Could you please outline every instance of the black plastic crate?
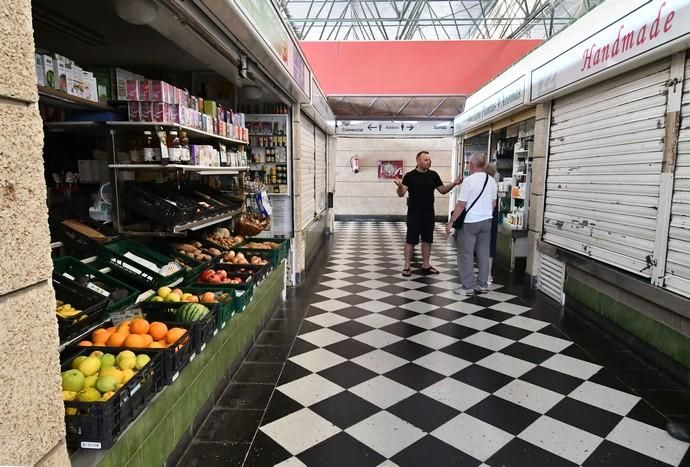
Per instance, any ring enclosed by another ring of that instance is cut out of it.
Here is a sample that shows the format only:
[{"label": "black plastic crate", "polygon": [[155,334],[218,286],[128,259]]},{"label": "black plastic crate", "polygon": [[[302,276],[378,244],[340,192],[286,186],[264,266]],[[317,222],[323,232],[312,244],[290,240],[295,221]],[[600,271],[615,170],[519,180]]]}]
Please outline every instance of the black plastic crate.
[{"label": "black plastic crate", "polygon": [[[192,326],[192,331],[195,351],[200,352],[205,348],[206,344],[217,332],[217,318],[220,311],[218,304],[209,304],[204,304],[209,309],[209,313],[203,318],[199,320],[191,322],[183,322],[184,325]],[[149,301],[143,302],[139,305],[145,317],[148,321],[158,321],[165,322],[177,320],[176,313],[179,308],[188,303],[178,302],[154,302]]]},{"label": "black plastic crate", "polygon": [[[227,294],[228,297],[215,303],[213,302],[204,302],[200,300],[199,302],[207,306],[218,305],[218,311],[216,319],[217,330],[222,329],[235,312],[235,289],[217,289],[210,287],[193,286],[187,285],[179,287],[184,293],[190,293],[199,297],[206,292],[212,292],[218,294],[223,293]],[[148,300],[150,303],[152,297]]]},{"label": "black plastic crate", "polygon": [[53,276],[53,287],[55,291],[56,299],[70,305],[76,309],[82,312],[72,317],[62,317],[56,313],[58,324],[60,343],[65,342],[72,338],[76,337],[95,323],[102,319],[108,305],[109,300],[101,295],[84,287],[80,286],[66,278],[62,278]]},{"label": "black plastic crate", "polygon": [[[150,355],[151,360],[106,401],[90,402],[64,401],[65,411],[66,439],[68,447],[72,449],[109,449],[128,426],[141,412],[154,396],[163,386],[163,376],[161,354],[150,349],[137,349],[134,353]],[[94,349],[81,347],[68,347],[61,356],[62,370],[68,370],[73,359],[80,355],[90,354]]]},{"label": "black plastic crate", "polygon": [[123,200],[126,207],[132,211],[145,217],[165,227],[171,227],[189,222],[196,218],[199,210],[197,204],[175,193],[167,187],[159,184],[145,184],[127,183],[125,187]]},{"label": "black plastic crate", "polygon": [[217,291],[232,292],[234,295],[234,313],[240,313],[244,311],[252,299],[254,290],[254,285],[252,281],[248,283],[238,285],[224,284],[193,283],[188,287],[183,287],[183,289],[194,287],[195,288],[202,288],[207,291]]},{"label": "black plastic crate", "polygon": [[[255,255],[264,252],[274,265],[278,264],[289,255],[289,239],[271,238],[260,238],[250,237],[245,239],[245,242],[237,247],[238,251]],[[245,246],[245,245],[253,243],[260,243],[262,242],[270,242],[278,244],[278,248],[269,248],[265,249],[259,248],[253,248]]]},{"label": "black plastic crate", "polygon": [[[108,310],[116,310],[121,309],[133,304],[140,292],[135,288],[128,285],[107,274],[102,273],[97,269],[73,257],[67,256],[66,257],[58,258],[53,261],[53,274],[58,276],[60,282],[65,280],[87,288],[109,299]],[[112,294],[114,292],[118,293],[118,297],[114,298]],[[121,290],[123,292],[115,292]]]}]

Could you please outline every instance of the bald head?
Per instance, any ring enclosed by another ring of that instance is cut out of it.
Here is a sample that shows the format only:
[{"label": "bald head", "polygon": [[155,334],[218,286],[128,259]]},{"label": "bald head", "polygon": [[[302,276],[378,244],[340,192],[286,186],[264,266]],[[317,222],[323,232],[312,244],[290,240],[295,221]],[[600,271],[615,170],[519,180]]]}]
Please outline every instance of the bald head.
[{"label": "bald head", "polygon": [[482,154],[473,154],[470,158],[469,162],[470,168],[470,173],[474,173],[483,171],[486,164],[486,157]]}]

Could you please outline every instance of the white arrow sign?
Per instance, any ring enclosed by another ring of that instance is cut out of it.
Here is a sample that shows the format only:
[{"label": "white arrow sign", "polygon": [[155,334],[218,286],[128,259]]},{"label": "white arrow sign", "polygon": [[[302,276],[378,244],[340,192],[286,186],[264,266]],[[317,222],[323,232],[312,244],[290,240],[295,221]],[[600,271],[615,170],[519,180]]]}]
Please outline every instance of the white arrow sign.
[{"label": "white arrow sign", "polygon": [[336,134],[342,135],[363,136],[376,136],[385,135],[408,136],[452,136],[453,132],[453,121],[373,121],[351,120],[340,120],[336,122]]}]

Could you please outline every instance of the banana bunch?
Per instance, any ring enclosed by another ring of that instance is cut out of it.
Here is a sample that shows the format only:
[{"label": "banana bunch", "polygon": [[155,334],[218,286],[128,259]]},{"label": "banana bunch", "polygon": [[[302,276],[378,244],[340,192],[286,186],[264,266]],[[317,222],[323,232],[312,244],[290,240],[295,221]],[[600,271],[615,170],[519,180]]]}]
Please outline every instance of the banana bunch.
[{"label": "banana bunch", "polygon": [[74,308],[71,304],[65,303],[57,300],[56,307],[56,313],[64,318],[69,318],[77,315],[82,312],[82,310],[78,310]]}]

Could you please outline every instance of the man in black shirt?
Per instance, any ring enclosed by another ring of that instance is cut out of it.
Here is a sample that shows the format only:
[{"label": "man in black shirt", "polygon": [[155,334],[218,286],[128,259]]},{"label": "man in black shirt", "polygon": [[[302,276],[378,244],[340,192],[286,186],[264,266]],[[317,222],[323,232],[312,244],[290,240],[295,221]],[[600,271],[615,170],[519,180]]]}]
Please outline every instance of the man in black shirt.
[{"label": "man in black shirt", "polygon": [[434,207],[434,189],[443,194],[450,192],[453,188],[461,183],[461,176],[453,182],[445,186],[437,172],[429,170],[432,162],[428,151],[420,151],[416,157],[416,168],[408,173],[400,180],[395,180],[398,196],[402,197],[409,191],[407,219],[407,233],[404,254],[405,261],[402,275],[408,278],[411,274],[411,260],[415,244],[419,243],[420,235],[422,243],[422,270],[427,274],[436,274],[440,272],[432,267],[429,263],[435,218]]}]

